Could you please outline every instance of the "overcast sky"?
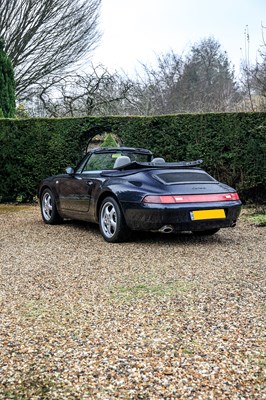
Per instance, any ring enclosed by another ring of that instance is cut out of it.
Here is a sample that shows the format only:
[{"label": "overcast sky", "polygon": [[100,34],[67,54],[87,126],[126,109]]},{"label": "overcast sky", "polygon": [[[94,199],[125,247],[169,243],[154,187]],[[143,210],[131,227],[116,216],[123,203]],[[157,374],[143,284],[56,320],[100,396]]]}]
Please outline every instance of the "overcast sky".
[{"label": "overcast sky", "polygon": [[171,50],[178,54],[187,54],[192,45],[207,37],[212,36],[221,44],[223,50],[227,51],[229,59],[235,67],[235,72],[239,72],[240,62],[245,56],[246,43],[245,38],[245,30],[247,25],[250,39],[249,53],[251,62],[255,62],[258,50],[262,44],[262,35],[261,24],[266,25],[266,0],[102,0],[100,27],[103,35],[99,46],[95,52],[92,59],[93,63],[102,63],[109,69],[123,70],[131,75],[135,70],[140,68],[139,62],[151,65],[155,65],[156,55],[164,54]]}]

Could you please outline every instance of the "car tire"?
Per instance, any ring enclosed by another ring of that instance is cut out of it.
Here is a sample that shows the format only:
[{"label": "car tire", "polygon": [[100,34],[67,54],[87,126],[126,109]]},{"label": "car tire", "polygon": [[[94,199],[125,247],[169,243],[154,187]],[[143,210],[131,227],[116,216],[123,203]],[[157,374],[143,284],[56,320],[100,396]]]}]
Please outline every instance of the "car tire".
[{"label": "car tire", "polygon": [[42,192],[41,199],[41,212],[43,221],[47,224],[52,224],[50,225],[58,224],[63,221],[57,210],[55,199],[53,194],[51,190],[47,188]]},{"label": "car tire", "polygon": [[108,242],[114,243],[119,242],[123,242],[128,240],[130,236],[130,230],[127,226],[119,204],[113,197],[108,197],[103,200],[100,208],[99,215],[99,223],[100,231],[104,239]]},{"label": "car tire", "polygon": [[197,236],[209,236],[213,235],[219,231],[221,229],[219,228],[214,228],[216,229],[211,229],[200,231],[193,231],[192,233]]}]

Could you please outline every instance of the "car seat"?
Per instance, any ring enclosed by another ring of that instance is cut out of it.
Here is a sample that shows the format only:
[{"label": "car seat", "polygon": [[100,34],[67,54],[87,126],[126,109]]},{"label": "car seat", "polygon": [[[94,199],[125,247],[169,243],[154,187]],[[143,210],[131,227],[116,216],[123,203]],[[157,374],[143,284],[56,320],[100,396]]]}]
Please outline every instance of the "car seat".
[{"label": "car seat", "polygon": [[157,157],[153,159],[152,160],[151,162],[155,164],[160,164],[165,163],[165,162],[164,158],[160,157]]},{"label": "car seat", "polygon": [[122,167],[122,166],[127,164],[131,162],[130,158],[127,156],[121,156],[117,158],[115,162],[113,167],[114,169],[117,168]]}]

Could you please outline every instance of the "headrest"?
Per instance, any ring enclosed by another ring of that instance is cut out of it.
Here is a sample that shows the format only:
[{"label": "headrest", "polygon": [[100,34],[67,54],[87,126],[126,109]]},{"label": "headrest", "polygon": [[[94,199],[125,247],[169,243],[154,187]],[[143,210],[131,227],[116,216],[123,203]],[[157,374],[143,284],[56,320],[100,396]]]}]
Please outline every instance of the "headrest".
[{"label": "headrest", "polygon": [[165,160],[163,158],[159,157],[155,158],[152,160],[152,163],[156,164],[160,164],[165,163]]},{"label": "headrest", "polygon": [[130,158],[127,156],[121,156],[117,158],[114,164],[114,165],[113,169],[118,168],[131,162]]}]

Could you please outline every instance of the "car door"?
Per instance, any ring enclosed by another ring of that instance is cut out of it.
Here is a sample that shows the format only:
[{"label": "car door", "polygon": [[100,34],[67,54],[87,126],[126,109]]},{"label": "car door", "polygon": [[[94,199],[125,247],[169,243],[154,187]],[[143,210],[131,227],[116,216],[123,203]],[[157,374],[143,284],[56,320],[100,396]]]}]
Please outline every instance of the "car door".
[{"label": "car door", "polygon": [[113,165],[114,161],[111,154],[92,153],[89,157],[85,159],[76,171],[66,176],[57,183],[57,190],[59,194],[60,206],[62,212],[66,217],[92,221],[95,219],[95,211],[90,209],[93,202],[93,208],[96,200],[95,197],[99,191],[103,180],[101,177],[102,170],[107,168],[112,165]]},{"label": "car door", "polygon": [[66,176],[60,179],[57,183],[57,189],[59,197],[61,211],[66,215],[70,217],[74,217],[79,214],[88,213],[90,206],[91,193],[92,187],[92,183],[89,177],[85,174],[79,173],[74,173],[76,174]]}]

